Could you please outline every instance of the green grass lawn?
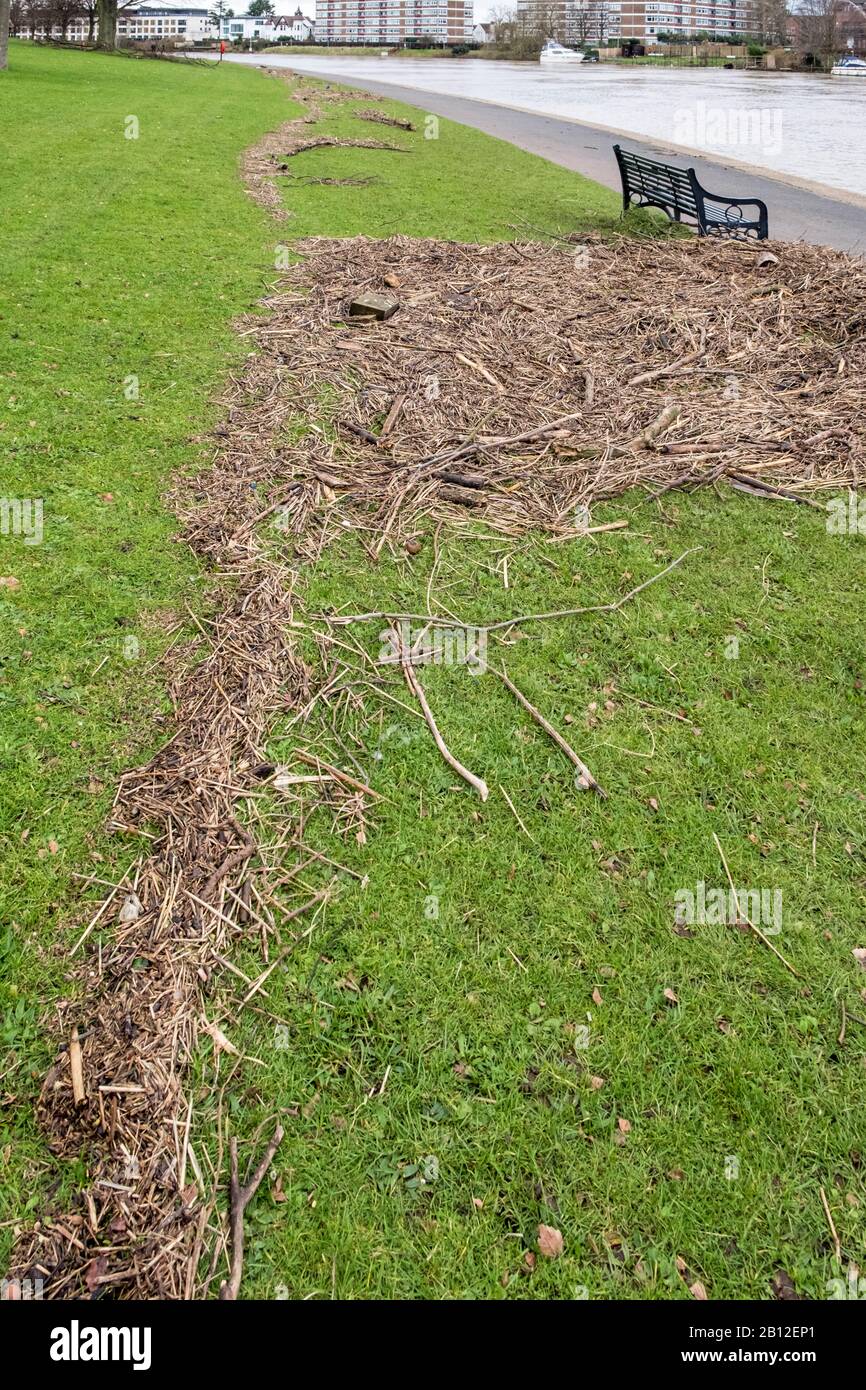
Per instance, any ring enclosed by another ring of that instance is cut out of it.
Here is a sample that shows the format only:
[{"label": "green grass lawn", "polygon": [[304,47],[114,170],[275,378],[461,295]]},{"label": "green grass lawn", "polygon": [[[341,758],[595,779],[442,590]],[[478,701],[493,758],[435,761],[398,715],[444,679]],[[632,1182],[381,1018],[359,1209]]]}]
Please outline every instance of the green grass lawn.
[{"label": "green grass lawn", "polygon": [[42,499],[44,539],[36,546],[12,534],[0,535],[0,575],[18,584],[0,589],[0,811],[3,873],[0,906],[2,1091],[17,1100],[4,1110],[0,1146],[5,1156],[0,1221],[35,1210],[49,1180],[48,1160],[28,1121],[29,1101],[54,1044],[45,1022],[51,992],[63,990],[70,929],[94,910],[71,877],[73,871],[111,876],[134,859],[139,845],[108,840],[102,831],[118,773],[166,738],[164,680],[153,664],[165,646],[172,613],[184,617],[184,601],[197,602],[197,575],[160,498],[171,472],[196,458],[188,438],[216,417],[208,398],[240,354],[230,317],[256,302],[273,259],[271,227],[240,189],[235,168],[242,149],[286,117],[285,93],[256,74],[45,50],[12,43],[9,71],[0,76],[0,214],[4,263],[0,311],[0,497]]},{"label": "green grass lawn", "polygon": [[[53,1049],[50,1000],[64,989],[67,947],[98,905],[98,886],[82,893],[78,872],[117,880],[141,846],[103,833],[117,775],[165,740],[169,710],[158,660],[201,591],[201,580],[160,499],[171,475],[201,457],[188,441],[217,418],[210,398],[243,351],[230,326],[274,280],[275,245],[286,236],[245,195],[236,172],[242,150],[300,110],[284,85],[241,67],[169,64],[39,49],[14,41],[0,87],[0,197],[4,271],[0,305],[0,498],[42,500],[43,543],[29,546],[21,535],[0,534],[0,606],[0,960],[1,1152],[5,1162],[0,1224],[34,1212],[59,1176],[69,1182],[81,1176],[56,1173],[30,1120],[31,1104]],[[435,179],[436,231],[481,238],[508,236],[507,222],[540,216],[552,225],[594,213],[611,195],[502,144],[451,127],[439,142],[424,142],[377,203],[379,232],[398,225],[401,200],[415,200],[408,231],[424,231],[418,165],[451,172]],[[303,230],[356,233],[376,221],[361,199],[346,206],[320,195],[354,190],[307,189],[296,201]],[[490,206],[472,195],[474,160],[508,159],[508,193]],[[363,126],[360,134],[377,136],[387,128]],[[12,1229],[0,1226],[0,1252]]]},{"label": "green grass lawn", "polygon": [[[268,1065],[241,1069],[251,1091],[240,1112],[250,1133],[283,1101],[288,1133],[277,1159],[284,1205],[262,1203],[254,1214],[246,1293],[269,1297],[281,1281],[293,1294],[350,1297],[688,1298],[676,1258],[717,1298],[767,1298],[775,1269],[786,1268],[801,1292],[820,1299],[835,1269],[818,1189],[828,1192],[845,1251],[856,1259],[866,1236],[861,1158],[866,1029],[850,1022],[840,1047],[841,1002],[862,1017],[864,976],[851,954],[862,941],[866,812],[864,613],[850,582],[864,543],[828,537],[817,513],[715,495],[666,503],[666,520],[637,496],[607,505],[595,519],[631,518],[631,534],[573,543],[453,540],[443,545],[434,591],[466,622],[617,597],[694,544],[704,549],[619,614],[525,628],[529,638],[488,652],[579,750],[610,795],[603,802],[575,789],[573,769],[491,675],[427,666],[421,678],[449,746],[492,788],[485,806],[442,763],[421,720],[389,703],[336,722],[341,741],[384,795],[366,848],[332,835],[327,812],[317,812],[317,849],[370,878],[366,889],[348,878],[283,977],[268,983],[270,1020],[249,1014],[234,1043]],[[424,611],[433,540],[428,534],[421,554],[378,566],[342,546],[327,552],[308,582],[312,609]],[[718,834],[737,886],[782,892],[782,934],[769,938],[801,974],[795,979],[763,944],[732,926],[699,925],[677,934],[676,890],[727,885],[712,835]],[[540,1222],[563,1231],[565,1255],[526,1274],[523,1260]],[[273,735],[272,757],[289,760],[296,731]],[[380,647],[377,624],[352,630],[374,658]],[[503,589],[501,560],[509,556],[509,591]]]},{"label": "green grass lawn", "polygon": [[[400,146],[409,153],[353,148],[319,148],[291,157],[285,179],[285,203],[292,211],[291,232],[296,235],[373,236],[405,235],[468,241],[490,241],[519,238],[538,239],[539,233],[566,234],[587,230],[622,231],[619,194],[475,130],[392,101],[375,104],[375,108],[414,122],[413,133],[357,120],[352,108],[370,109],[370,101],[326,105],[315,132],[340,138],[369,138]],[[636,232],[667,233],[668,222],[657,223],[646,213],[630,215],[629,226]],[[373,179],[368,185],[310,185],[306,180],[325,177],[332,179]],[[306,89],[325,86],[305,78]]]},{"label": "green grass lawn", "polygon": [[[863,1259],[862,1103],[866,1030],[851,1018],[840,1045],[841,1005],[866,1017],[862,970],[866,789],[862,540],[828,536],[818,513],[710,493],[655,509],[636,497],[608,506],[605,517],[631,516],[631,532],[563,546],[444,540],[438,580],[466,621],[609,599],[693,544],[704,549],[621,614],[531,629],[531,639],[491,652],[580,751],[611,795],[605,803],[576,792],[569,767],[490,676],[433,668],[423,679],[451,746],[492,785],[485,807],[449,775],[418,720],[398,709],[367,724],[359,711],[342,731],[385,801],[364,848],[313,821],[313,843],[370,880],[346,879],[310,938],[269,982],[268,1019],[246,1010],[232,1040],[266,1065],[240,1062],[225,1101],[238,1135],[250,1141],[279,1111],[288,1131],[274,1167],[281,1180],[251,1206],[245,1295],[264,1297],[688,1297],[676,1259],[716,1297],[767,1297],[774,1269],[785,1267],[801,1291],[820,1298],[836,1270],[818,1189],[826,1191],[847,1259]],[[203,584],[159,499],[171,474],[201,457],[191,440],[217,418],[209,399],[243,351],[230,326],[273,278],[274,245],[297,236],[407,233],[470,241],[511,237],[528,223],[555,232],[616,225],[616,195],[480,134],[440,121],[436,139],[394,131],[356,121],[344,106],[328,112],[323,131],[406,142],[413,153],[322,149],[288,161],[299,177],[377,176],[366,188],[284,182],[291,219],[277,227],[244,196],[236,171],[241,150],[296,112],[285,85],[238,67],[177,66],[14,46],[0,89],[4,279],[0,324],[0,496],[44,499],[44,543],[0,536],[1,613],[2,847],[1,1223],[34,1214],[85,1176],[51,1162],[30,1113],[52,1046],[52,1000],[66,989],[67,948],[100,901],[72,873],[118,877],[140,846],[102,831],[117,774],[163,741],[172,727],[158,660]],[[417,556],[371,566],[350,547],[328,550],[303,579],[307,608],[425,607],[431,538]],[[675,890],[725,882],[711,833],[718,833],[738,885],[783,891],[783,932],[772,940],[801,973],[795,980],[763,944],[729,926],[675,933]],[[563,1231],[564,1257],[528,1271],[525,1257],[540,1221]],[[208,1046],[201,1045],[198,1145],[216,1116]],[[287,758],[294,735],[275,727],[272,754]],[[509,551],[510,589],[496,564]],[[375,652],[376,630],[355,633]]]}]

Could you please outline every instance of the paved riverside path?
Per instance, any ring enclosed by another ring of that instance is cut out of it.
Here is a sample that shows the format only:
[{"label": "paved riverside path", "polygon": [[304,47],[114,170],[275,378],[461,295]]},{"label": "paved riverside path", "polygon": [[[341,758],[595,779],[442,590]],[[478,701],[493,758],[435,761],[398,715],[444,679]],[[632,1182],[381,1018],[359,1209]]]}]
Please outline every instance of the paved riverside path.
[{"label": "paved riverside path", "polygon": [[[318,64],[314,71],[299,64],[293,71],[401,101],[427,112],[477,129],[579,173],[607,187],[621,191],[621,184],[612,147],[617,142],[638,153],[695,169],[701,184],[713,192],[758,197],[768,205],[770,238],[829,246],[866,256],[866,200],[821,194],[783,180],[726,164],[722,159],[710,159],[673,150],[654,139],[637,139],[621,133],[565,119],[393,83],[324,72]],[[268,55],[261,55],[262,65],[268,65]],[[839,159],[851,157],[840,149]]]}]

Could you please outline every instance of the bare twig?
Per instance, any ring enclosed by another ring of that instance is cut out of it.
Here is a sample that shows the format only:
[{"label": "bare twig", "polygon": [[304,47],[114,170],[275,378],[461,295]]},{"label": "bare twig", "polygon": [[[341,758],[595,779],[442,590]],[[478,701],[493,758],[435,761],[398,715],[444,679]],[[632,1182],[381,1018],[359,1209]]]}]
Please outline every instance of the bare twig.
[{"label": "bare twig", "polygon": [[238,1166],[237,1139],[233,1136],[230,1142],[231,1175],[230,1180],[230,1221],[231,1259],[229,1279],[221,1285],[219,1297],[224,1301],[233,1301],[237,1299],[243,1271],[244,1245],[244,1213],[264,1178],[284,1135],[282,1127],[278,1125],[260,1162],[248,1183],[242,1186],[239,1181]]},{"label": "bare twig", "polygon": [[713,837],[722,861],[729,884],[734,896],[740,920],[746,922],[755,934],[773,953],[790,972],[797,978],[802,978],[799,973],[776,948],[763,932],[743,913],[739,898],[720,842],[717,835],[713,831]]},{"label": "bare twig", "polygon": [[836,1229],[824,1188],[822,1185],[819,1189],[821,1200],[834,1245],[836,1261],[841,1264],[842,1254],[841,1242]]},{"label": "bare twig", "polygon": [[460,622],[440,615],[402,612],[374,611],[349,615],[319,615],[320,619],[336,626],[340,626],[371,621],[406,622],[416,622],[488,633],[531,622],[560,619],[597,613],[611,613],[617,611],[680,565],[687,556],[698,552],[703,547],[690,547],[663,569],[618,599],[608,603],[575,608],[519,615],[490,624]]},{"label": "bare twig", "polygon": [[416,676],[402,642],[399,632],[395,629],[395,639],[399,644],[403,672],[408,686],[417,699],[441,755],[457,774],[478,792],[482,802],[486,802],[490,793],[487,784],[463,765],[449,750],[439,730],[422,687]]},{"label": "bare twig", "polygon": [[600,785],[584,762],[565,739],[527,698],[510,679],[504,669],[491,668],[523,707],[569,759],[578,770],[577,784],[582,790],[591,789],[602,798],[606,798],[607,794]]}]

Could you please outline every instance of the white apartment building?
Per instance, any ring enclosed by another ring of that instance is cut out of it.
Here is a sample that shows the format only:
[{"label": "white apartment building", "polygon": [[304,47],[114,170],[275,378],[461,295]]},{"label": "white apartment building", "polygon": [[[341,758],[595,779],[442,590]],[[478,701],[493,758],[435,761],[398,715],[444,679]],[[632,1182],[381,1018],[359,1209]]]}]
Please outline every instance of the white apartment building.
[{"label": "white apartment building", "polygon": [[120,41],[181,44],[197,42],[214,37],[215,30],[209,19],[207,9],[158,8],[147,6],[142,6],[119,11],[116,33]]},{"label": "white apartment building", "polygon": [[720,38],[751,33],[753,29],[752,0],[561,0],[552,4],[547,0],[518,0],[518,12],[529,20],[537,17],[543,27],[552,19],[559,38],[568,43],[601,42],[608,39],[635,39],[642,43],[653,44],[657,34],[670,34],[687,38],[702,32]]},{"label": "white apartment building", "polygon": [[299,7],[293,15],[280,16],[274,15],[259,16],[239,15],[221,19],[219,37],[227,41],[234,41],[252,39],[274,43],[281,37],[288,37],[297,42],[303,42],[315,37],[316,21],[304,16]]},{"label": "white apartment building", "polygon": [[518,0],[518,14],[528,24],[568,44],[604,42],[607,38],[620,38],[621,0],[557,0]]},{"label": "white apartment building", "polygon": [[[208,17],[208,10],[173,7],[160,8],[147,6],[138,6],[119,11],[117,23],[118,42],[161,42],[175,45],[213,38],[216,32]],[[69,22],[65,37],[69,43],[83,42],[98,34],[98,23],[94,21],[92,35],[88,18],[84,16],[76,16]],[[37,24],[34,28],[18,30],[18,37],[43,39],[47,37],[58,38],[63,37],[61,27],[56,24],[49,30],[47,26]]]},{"label": "white apartment building", "polygon": [[[117,23],[118,42],[164,44],[173,47],[220,38],[230,41],[252,38],[274,43],[281,37],[289,37],[298,43],[314,37],[315,21],[304,16],[299,7],[293,15],[254,17],[247,15],[222,20],[219,30],[209,17],[211,12],[206,8],[140,5],[119,11]],[[77,16],[67,25],[66,40],[73,43],[86,41],[90,33],[87,17]],[[18,29],[20,37],[49,38],[48,26],[38,24],[30,30]],[[50,29],[50,38],[62,37],[60,26],[56,25]]]},{"label": "white apartment building", "polygon": [[360,43],[375,46],[394,46],[409,38],[429,38],[435,46],[471,42],[473,26],[473,0],[317,0],[317,37],[320,42],[329,44]]},{"label": "white apartment building", "polygon": [[660,33],[688,37],[701,33],[709,34],[713,38],[723,39],[733,36],[744,36],[754,31],[754,15],[751,0],[621,0],[622,36],[651,42]]}]

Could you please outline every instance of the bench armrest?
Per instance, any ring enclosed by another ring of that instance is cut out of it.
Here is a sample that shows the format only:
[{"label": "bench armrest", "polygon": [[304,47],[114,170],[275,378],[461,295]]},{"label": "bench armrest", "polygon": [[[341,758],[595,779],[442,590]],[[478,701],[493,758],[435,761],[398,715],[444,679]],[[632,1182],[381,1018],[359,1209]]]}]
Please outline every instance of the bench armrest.
[{"label": "bench armrest", "polygon": [[757,216],[749,220],[750,225],[757,225],[760,236],[764,238],[768,235],[768,211],[767,206],[762,200],[752,197],[738,197],[728,194],[720,195],[710,191],[700,185],[695,177],[694,182],[694,189],[701,203],[710,202],[719,206],[723,209],[737,208],[744,209],[755,208]]}]

